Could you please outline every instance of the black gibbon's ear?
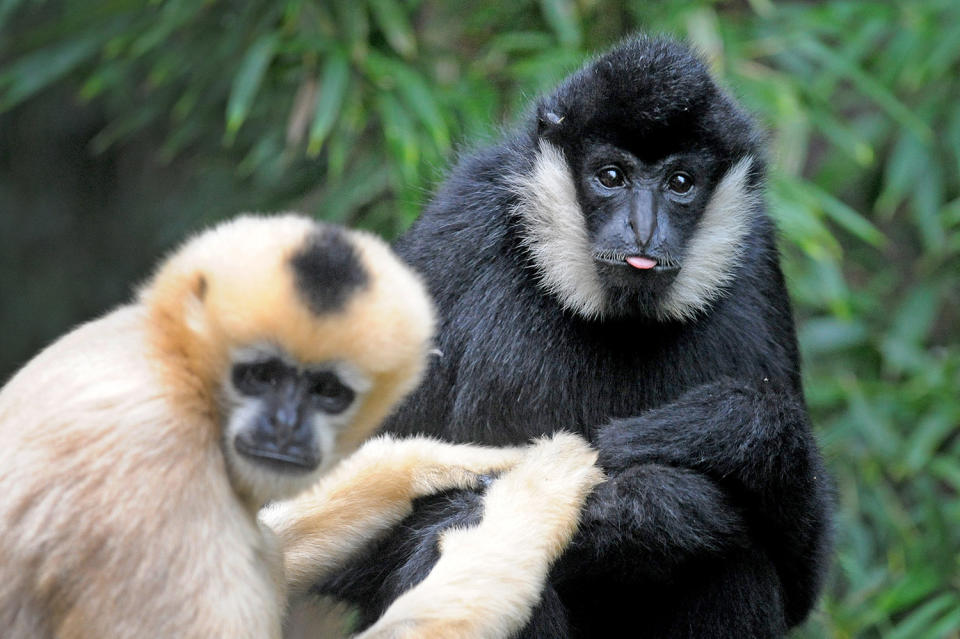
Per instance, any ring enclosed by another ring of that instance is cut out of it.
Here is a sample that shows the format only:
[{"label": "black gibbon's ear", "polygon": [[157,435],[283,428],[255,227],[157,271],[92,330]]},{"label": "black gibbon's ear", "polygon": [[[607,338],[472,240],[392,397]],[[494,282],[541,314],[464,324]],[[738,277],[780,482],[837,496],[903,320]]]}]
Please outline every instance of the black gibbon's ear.
[{"label": "black gibbon's ear", "polygon": [[541,102],[538,106],[537,116],[538,132],[538,137],[549,139],[559,131],[565,119],[557,105],[550,102]]}]

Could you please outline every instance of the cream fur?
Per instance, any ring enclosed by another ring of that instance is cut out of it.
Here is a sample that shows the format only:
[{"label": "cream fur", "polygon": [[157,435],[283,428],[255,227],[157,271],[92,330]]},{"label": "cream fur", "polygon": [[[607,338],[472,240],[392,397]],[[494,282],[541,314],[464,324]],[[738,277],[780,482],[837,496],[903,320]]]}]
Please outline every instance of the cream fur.
[{"label": "cream fur", "polygon": [[532,445],[518,464],[495,482],[484,497],[484,517],[478,526],[466,529],[451,529],[444,533],[440,545],[441,557],[426,579],[396,600],[376,623],[355,639],[500,639],[514,635],[525,625],[542,592],[550,566],[568,544],[576,530],[582,505],[593,487],[602,480],[602,473],[594,464],[597,455],[581,437],[562,433]]},{"label": "cream fur", "polygon": [[[266,218],[245,216],[195,237],[164,262],[135,302],[71,331],[32,360],[0,392],[0,626],[5,637],[112,638],[279,637],[285,601],[281,561],[272,532],[258,524],[256,513],[264,500],[288,496],[292,486],[263,475],[230,471],[228,442],[222,437],[221,387],[234,351],[266,340],[303,363],[328,362],[349,367],[369,384],[344,431],[337,434],[335,456],[348,454],[371,433],[399,398],[415,385],[424,367],[433,327],[432,307],[418,278],[378,239],[362,233],[348,234],[369,273],[370,285],[357,292],[342,312],[318,318],[298,301],[288,260],[317,226],[306,218],[290,215]],[[345,493],[341,517],[375,518],[360,507],[352,511]],[[449,471],[457,486],[472,476],[460,468]],[[400,490],[397,497],[407,508],[408,496]],[[443,468],[434,482],[444,486]]]},{"label": "cream fur", "polygon": [[289,594],[292,600],[303,595],[312,583],[324,574],[341,565],[343,560],[373,538],[392,527],[412,511],[412,501],[418,497],[448,489],[474,487],[480,475],[505,470],[516,464],[524,455],[521,449],[448,444],[426,438],[394,439],[387,435],[368,441],[357,453],[342,462],[312,488],[291,500],[273,504],[261,511],[260,520],[274,530],[281,542]]},{"label": "cream fur", "polygon": [[277,637],[283,602],[277,550],[261,532],[247,505],[238,499],[229,481],[215,432],[207,417],[182,415],[170,405],[171,398],[149,357],[149,337],[143,308],[127,307],[81,327],[45,350],[0,392],[0,493],[0,626],[10,639],[41,637],[73,638],[171,636],[199,639],[212,636]]},{"label": "cream fur", "polygon": [[[572,174],[561,150],[545,141],[541,141],[538,155],[531,173],[512,177],[513,189],[518,198],[517,214],[524,227],[523,241],[530,254],[544,290],[555,296],[565,308],[585,318],[601,318],[608,312],[606,297],[592,257],[593,252],[577,197]],[[689,320],[724,293],[741,261],[745,238],[760,196],[748,188],[747,181],[753,158],[745,157],[732,167],[717,186],[687,248],[680,272],[657,310],[660,319]]]},{"label": "cream fur", "polygon": [[578,202],[572,175],[561,150],[548,142],[541,141],[538,155],[531,174],[514,176],[512,185],[519,202],[517,214],[524,227],[523,241],[532,258],[542,286],[548,293],[555,295],[564,307],[584,317],[593,318],[603,316],[606,304],[605,293],[593,262],[592,251],[581,209]]},{"label": "cream fur", "polygon": [[665,299],[659,307],[661,319],[689,320],[724,293],[743,257],[744,240],[747,235],[760,198],[759,192],[748,189],[747,180],[753,161],[752,157],[746,156],[730,168],[715,189],[684,254],[682,266]]}]

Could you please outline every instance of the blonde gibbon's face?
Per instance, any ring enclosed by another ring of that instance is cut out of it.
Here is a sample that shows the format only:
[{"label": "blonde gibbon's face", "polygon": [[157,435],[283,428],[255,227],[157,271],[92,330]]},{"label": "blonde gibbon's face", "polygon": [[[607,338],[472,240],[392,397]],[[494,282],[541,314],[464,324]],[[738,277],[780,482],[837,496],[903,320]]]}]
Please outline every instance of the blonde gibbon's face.
[{"label": "blonde gibbon's face", "polygon": [[225,406],[224,443],[233,472],[250,486],[260,486],[268,495],[290,495],[305,487],[337,459],[338,436],[350,427],[360,405],[371,388],[374,380],[349,361],[334,361],[312,364],[299,362],[275,344],[263,343],[234,350],[229,373],[223,383],[223,402]]}]

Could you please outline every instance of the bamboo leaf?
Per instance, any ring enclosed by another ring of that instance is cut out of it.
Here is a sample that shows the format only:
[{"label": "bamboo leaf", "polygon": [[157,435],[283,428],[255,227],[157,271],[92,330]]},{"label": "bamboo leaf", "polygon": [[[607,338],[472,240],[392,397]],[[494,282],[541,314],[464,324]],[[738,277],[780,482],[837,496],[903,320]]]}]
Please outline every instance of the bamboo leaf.
[{"label": "bamboo leaf", "polygon": [[7,20],[24,0],[0,0],[0,30],[2,30]]},{"label": "bamboo leaf", "polygon": [[957,411],[951,410],[946,407],[940,407],[921,419],[910,436],[904,456],[904,461],[908,469],[914,473],[921,472],[934,457],[936,452],[955,431],[960,417]]},{"label": "bamboo leaf", "polygon": [[921,636],[928,636],[924,633],[929,631],[929,626],[945,613],[955,611],[960,605],[960,600],[955,593],[944,593],[922,605],[906,617],[902,622],[898,623],[893,631],[887,635],[887,639],[914,639]]},{"label": "bamboo leaf", "polygon": [[343,34],[352,58],[356,61],[361,61],[366,54],[368,46],[369,24],[366,4],[358,0],[336,0],[334,7],[340,29]]},{"label": "bamboo leaf", "polygon": [[831,195],[811,182],[797,182],[798,186],[802,184],[802,189],[806,191],[812,201],[815,201],[831,220],[865,242],[878,247],[885,244],[886,238],[878,228],[864,216],[837,198]]},{"label": "bamboo leaf", "polygon": [[308,155],[312,157],[318,155],[340,111],[346,95],[350,77],[350,65],[346,56],[341,53],[335,53],[326,60],[322,73],[318,90],[318,96],[309,135],[307,151]]},{"label": "bamboo leaf", "polygon": [[541,0],[541,10],[545,19],[556,35],[558,40],[565,48],[574,49],[579,48],[582,40],[582,33],[575,3],[571,0]]},{"label": "bamboo leaf", "polygon": [[232,141],[247,117],[268,67],[275,54],[278,43],[278,38],[276,34],[271,33],[262,36],[256,40],[246,53],[234,77],[226,111],[226,133],[228,144]]},{"label": "bamboo leaf", "polygon": [[898,138],[890,154],[886,164],[884,180],[884,187],[876,202],[876,209],[886,213],[888,217],[892,215],[897,206],[901,204],[918,180],[927,163],[927,156],[925,147],[919,139],[905,131]]},{"label": "bamboo leaf", "polygon": [[369,0],[369,5],[376,21],[388,42],[395,51],[404,57],[411,58],[416,52],[416,41],[404,10],[397,0]]},{"label": "bamboo leaf", "polygon": [[377,101],[378,110],[383,123],[383,129],[386,140],[404,176],[404,180],[409,183],[415,181],[419,156],[419,147],[412,133],[414,127],[405,110],[397,99],[391,93],[383,93]]},{"label": "bamboo leaf", "polygon": [[926,143],[934,138],[928,123],[914,113],[887,89],[853,62],[838,55],[831,49],[819,42],[810,38],[802,38],[797,41],[797,48],[822,64],[832,71],[850,80],[860,92],[886,111],[893,118]]},{"label": "bamboo leaf", "polygon": [[0,112],[10,109],[57,81],[94,56],[100,48],[104,40],[103,34],[94,32],[82,37],[53,45],[36,51],[21,58],[9,66],[0,76]]}]

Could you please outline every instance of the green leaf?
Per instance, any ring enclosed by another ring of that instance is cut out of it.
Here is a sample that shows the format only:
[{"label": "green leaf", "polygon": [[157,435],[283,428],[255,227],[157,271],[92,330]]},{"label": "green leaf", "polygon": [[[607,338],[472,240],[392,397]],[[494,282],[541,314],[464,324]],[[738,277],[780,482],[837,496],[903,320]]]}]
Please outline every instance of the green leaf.
[{"label": "green leaf", "polygon": [[7,20],[24,0],[0,0],[0,29],[3,29]]},{"label": "green leaf", "polygon": [[916,425],[910,435],[904,455],[904,460],[908,469],[915,473],[923,470],[930,462],[946,440],[954,434],[960,417],[957,411],[945,407],[941,407],[922,418]]},{"label": "green leaf", "polygon": [[886,615],[891,615],[916,605],[920,601],[935,592],[939,585],[939,581],[936,574],[927,566],[911,575],[911,579],[900,581],[889,587],[883,592],[874,605],[877,610]]},{"label": "green leaf", "polygon": [[947,132],[946,143],[953,156],[956,163],[955,169],[957,174],[960,174],[960,101],[953,108],[949,124],[947,128]]},{"label": "green leaf", "polygon": [[162,5],[162,9],[151,27],[132,42],[130,54],[134,57],[139,57],[159,46],[168,42],[172,34],[205,8],[205,3],[194,0],[169,0]]},{"label": "green leaf", "polygon": [[920,175],[929,162],[926,147],[919,139],[908,131],[904,131],[898,138],[890,154],[886,164],[883,190],[877,199],[876,207],[878,211],[885,212],[890,218],[894,211],[903,201],[912,190]]},{"label": "green leaf", "polygon": [[941,254],[945,247],[945,236],[941,218],[941,209],[944,203],[944,178],[940,164],[932,159],[919,176],[918,181],[912,187],[911,212],[926,249],[933,254]]},{"label": "green leaf", "polygon": [[863,241],[878,247],[885,244],[886,239],[882,232],[865,217],[837,198],[831,195],[814,184],[809,182],[798,182],[797,185],[807,192],[810,198],[817,203],[830,219]]},{"label": "green leaf", "polygon": [[571,0],[541,0],[541,9],[545,19],[556,35],[558,40],[566,49],[578,49],[582,40],[581,29],[575,3]]},{"label": "green leaf", "polygon": [[247,51],[234,77],[226,111],[226,135],[228,144],[232,142],[248,115],[255,97],[269,65],[275,54],[278,43],[278,38],[276,34],[271,33],[260,36]]},{"label": "green leaf", "polygon": [[915,610],[901,622],[897,624],[894,630],[886,636],[886,639],[915,639],[921,636],[929,636],[921,633],[928,630],[930,625],[938,619],[943,613],[955,611],[960,605],[960,600],[955,593],[945,593],[927,602]]},{"label": "green leaf", "polygon": [[368,48],[369,24],[366,4],[358,0],[336,0],[334,6],[340,31],[343,35],[351,56],[355,61],[363,60]]},{"label": "green leaf", "polygon": [[94,154],[101,154],[118,141],[145,127],[162,113],[159,105],[153,104],[142,109],[125,111],[125,115],[112,122],[91,139],[90,147]]},{"label": "green leaf", "polygon": [[414,127],[401,103],[391,94],[385,92],[379,96],[377,103],[378,111],[381,117],[385,138],[403,176],[403,181],[408,184],[416,181],[419,158],[419,146],[413,132]]},{"label": "green leaf", "polygon": [[102,33],[95,32],[32,52],[13,63],[0,76],[0,112],[10,109],[57,81],[95,55],[106,39]]},{"label": "green leaf", "polygon": [[496,35],[489,43],[490,50],[508,54],[518,54],[544,50],[554,45],[554,41],[548,33],[536,31],[514,31]]},{"label": "green leaf", "polygon": [[449,131],[433,92],[422,75],[410,66],[387,57],[370,53],[367,67],[377,83],[394,88],[403,102],[418,118],[430,134],[439,150],[446,150],[450,144]]},{"label": "green leaf", "polygon": [[930,639],[941,639],[945,637],[955,637],[960,636],[960,606],[957,606],[955,609],[947,613],[938,621],[930,625],[926,636]]},{"label": "green leaf", "polygon": [[867,139],[827,110],[817,109],[812,109],[808,111],[810,118],[822,134],[840,149],[849,155],[860,165],[866,167],[872,165],[875,160],[875,150]]},{"label": "green leaf", "polygon": [[699,50],[717,73],[722,73],[723,44],[717,14],[713,7],[705,6],[688,12],[686,16],[686,24],[687,36],[691,44]]},{"label": "green leaf", "polygon": [[368,0],[375,20],[392,48],[404,57],[411,58],[416,52],[416,41],[404,10],[396,0]]},{"label": "green leaf", "polygon": [[825,45],[813,39],[805,37],[797,41],[798,49],[820,62],[829,70],[850,80],[862,94],[873,101],[882,108],[895,120],[908,129],[919,138],[925,142],[933,140],[933,134],[928,124],[905,105],[884,86],[849,59],[844,58]]},{"label": "green leaf", "polygon": [[364,176],[364,180],[347,180],[333,184],[324,190],[315,212],[315,216],[328,221],[342,223],[352,222],[359,210],[383,196],[390,186],[389,171],[379,157],[365,157],[351,163],[351,173]]},{"label": "green leaf", "polygon": [[450,146],[450,138],[448,129],[434,96],[425,82],[417,73],[411,71],[402,76],[397,88],[400,95],[404,102],[413,110],[432,136],[434,142],[439,149],[444,150]]},{"label": "green leaf", "polygon": [[855,320],[842,320],[831,317],[809,319],[802,325],[799,336],[799,340],[803,347],[805,353],[812,354],[832,353],[863,344],[867,341],[869,334],[867,327],[863,322]]},{"label": "green leaf", "polygon": [[307,154],[312,157],[317,156],[335,121],[344,101],[350,78],[350,65],[346,56],[341,53],[334,53],[326,61],[321,75],[318,91],[318,96],[309,135]]},{"label": "green leaf", "polygon": [[936,318],[940,305],[940,297],[939,292],[935,286],[927,283],[921,283],[914,286],[910,293],[899,306],[893,318],[889,333],[889,337],[908,343],[918,345],[925,341]]},{"label": "green leaf", "polygon": [[960,493],[960,463],[951,458],[943,457],[939,457],[931,462],[929,467],[933,476],[942,481],[950,485],[955,492]]}]

